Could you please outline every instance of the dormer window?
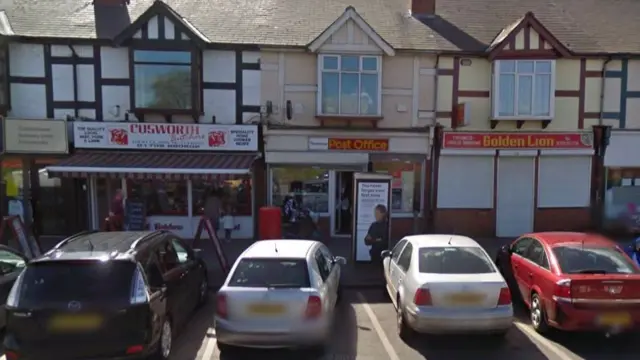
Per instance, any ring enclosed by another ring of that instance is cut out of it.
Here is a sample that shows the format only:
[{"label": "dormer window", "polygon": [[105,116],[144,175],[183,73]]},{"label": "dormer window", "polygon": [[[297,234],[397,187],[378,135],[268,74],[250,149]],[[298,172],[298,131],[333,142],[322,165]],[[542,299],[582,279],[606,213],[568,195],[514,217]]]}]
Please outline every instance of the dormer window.
[{"label": "dormer window", "polygon": [[151,110],[186,111],[193,110],[195,102],[192,100],[198,95],[194,93],[193,80],[197,75],[192,65],[195,52],[189,51],[171,51],[133,50],[134,101],[136,110]]},{"label": "dormer window", "polygon": [[319,80],[318,103],[319,115],[366,116],[379,116],[381,112],[381,56],[359,55],[319,55]]},{"label": "dormer window", "polygon": [[493,96],[494,118],[499,120],[506,119],[539,119],[544,120],[553,118],[555,93],[555,60],[497,60],[494,65],[494,89]]}]

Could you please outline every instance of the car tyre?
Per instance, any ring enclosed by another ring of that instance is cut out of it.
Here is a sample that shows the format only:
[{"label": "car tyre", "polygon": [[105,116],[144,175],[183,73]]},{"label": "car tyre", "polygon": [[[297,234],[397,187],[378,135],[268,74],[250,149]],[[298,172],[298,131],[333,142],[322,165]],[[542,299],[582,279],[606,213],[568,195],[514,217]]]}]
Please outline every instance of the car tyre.
[{"label": "car tyre", "polygon": [[537,293],[533,293],[531,297],[530,317],[532,326],[537,333],[544,334],[549,331],[549,327],[545,310],[541,299]]},{"label": "car tyre", "polygon": [[230,345],[224,343],[220,343],[219,341],[217,342],[216,343],[216,347],[217,346],[220,353],[229,353],[234,350],[234,347]]},{"label": "car tyre", "polygon": [[198,286],[198,307],[200,307],[206,304],[209,298],[208,277],[205,275]]},{"label": "car tyre", "polygon": [[163,323],[159,341],[156,352],[151,357],[152,360],[168,360],[171,354],[172,349],[173,337],[172,327],[170,319],[167,317]]},{"label": "car tyre", "polygon": [[402,306],[398,300],[397,313],[397,331],[400,338],[407,343],[411,342],[415,336],[415,331],[407,324],[405,315],[402,309]]}]

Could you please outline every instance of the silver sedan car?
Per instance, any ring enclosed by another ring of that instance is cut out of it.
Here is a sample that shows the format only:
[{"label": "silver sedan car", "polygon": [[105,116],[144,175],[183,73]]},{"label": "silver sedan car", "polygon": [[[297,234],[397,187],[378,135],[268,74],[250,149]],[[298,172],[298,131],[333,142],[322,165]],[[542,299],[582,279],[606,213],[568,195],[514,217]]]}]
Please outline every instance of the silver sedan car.
[{"label": "silver sedan car", "polygon": [[503,335],[512,327],[513,313],[511,297],[508,286],[486,251],[475,241],[467,237],[452,235],[416,235],[403,238],[392,250],[382,251],[386,288],[397,311],[397,324],[399,336],[408,341],[415,333],[456,333],[479,332]]},{"label": "silver sedan car", "polygon": [[318,352],[323,351],[330,331],[335,307],[340,297],[340,266],[346,264],[346,258],[333,256],[325,245],[317,241],[301,240],[265,240],[256,242],[242,253],[233,266],[224,284],[217,294],[215,325],[218,347],[223,352],[231,346],[262,348],[305,347]]}]

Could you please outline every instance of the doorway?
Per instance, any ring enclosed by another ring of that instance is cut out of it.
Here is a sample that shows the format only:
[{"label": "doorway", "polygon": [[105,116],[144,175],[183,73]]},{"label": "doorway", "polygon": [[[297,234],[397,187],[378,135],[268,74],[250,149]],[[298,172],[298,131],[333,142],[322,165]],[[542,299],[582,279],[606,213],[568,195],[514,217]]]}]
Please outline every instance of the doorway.
[{"label": "doorway", "polygon": [[350,236],[351,232],[353,211],[353,171],[334,171],[336,184],[334,197],[335,201],[335,207],[333,211],[334,220],[334,232],[336,236]]},{"label": "doorway", "polygon": [[499,157],[498,163],[497,180],[496,215],[496,235],[499,237],[516,237],[522,234],[533,231],[534,212],[535,172],[535,157],[513,157]]}]

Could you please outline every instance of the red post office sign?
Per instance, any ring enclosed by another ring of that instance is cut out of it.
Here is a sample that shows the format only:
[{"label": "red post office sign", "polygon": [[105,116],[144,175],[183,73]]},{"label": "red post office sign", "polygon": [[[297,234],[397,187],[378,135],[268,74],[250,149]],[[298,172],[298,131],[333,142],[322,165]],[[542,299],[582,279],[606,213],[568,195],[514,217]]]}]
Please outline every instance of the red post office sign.
[{"label": "red post office sign", "polygon": [[517,133],[492,133],[470,132],[444,132],[443,137],[442,148],[445,149],[589,149],[593,148],[593,139],[591,133]]}]

